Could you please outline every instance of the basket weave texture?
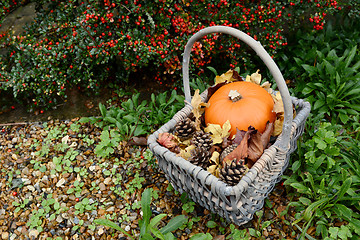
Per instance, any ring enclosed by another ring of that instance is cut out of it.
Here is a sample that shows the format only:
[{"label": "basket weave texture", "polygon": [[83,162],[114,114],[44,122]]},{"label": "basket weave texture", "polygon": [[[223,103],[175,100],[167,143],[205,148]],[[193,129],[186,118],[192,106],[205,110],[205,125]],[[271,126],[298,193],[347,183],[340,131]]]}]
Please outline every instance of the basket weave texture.
[{"label": "basket weave texture", "polygon": [[[202,168],[193,164],[172,152],[158,143],[157,139],[160,133],[173,132],[176,123],[186,118],[192,112],[192,105],[186,104],[184,108],[177,112],[172,119],[147,138],[149,148],[154,154],[158,161],[159,166],[164,172],[166,177],[176,190],[181,193],[186,192],[192,200],[205,208],[238,225],[245,224],[253,218],[254,213],[263,207],[265,199],[272,190],[277,182],[279,182],[283,173],[288,166],[290,155],[297,147],[297,140],[303,133],[306,120],[309,114],[311,108],[309,103],[303,100],[292,97],[284,100],[283,95],[283,101],[288,100],[296,111],[296,116],[291,120],[288,134],[286,134],[286,127],[283,128],[283,132],[277,139],[273,145],[266,149],[263,154],[246,174],[242,178],[238,184],[234,186],[230,186],[225,183]],[[203,101],[207,101],[207,90],[201,94]],[[283,145],[284,140],[287,140],[285,149]],[[220,27],[220,30],[224,29],[228,31],[227,27]],[[282,139],[285,135],[288,139]]]}]

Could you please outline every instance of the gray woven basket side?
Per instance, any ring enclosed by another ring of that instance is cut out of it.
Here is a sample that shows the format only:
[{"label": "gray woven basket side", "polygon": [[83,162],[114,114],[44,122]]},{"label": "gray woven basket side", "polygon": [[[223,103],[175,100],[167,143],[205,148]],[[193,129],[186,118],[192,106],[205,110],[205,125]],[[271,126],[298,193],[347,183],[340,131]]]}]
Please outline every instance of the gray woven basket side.
[{"label": "gray woven basket side", "polygon": [[[178,157],[167,149],[159,145],[156,141],[159,132],[166,130],[171,132],[173,127],[168,127],[174,125],[173,121],[168,122],[165,127],[163,127],[149,137],[149,147],[155,154],[159,162],[159,166],[164,172],[167,178],[178,192],[187,192],[192,200],[213,212],[217,213],[222,217],[239,225],[243,224],[251,220],[254,213],[263,207],[264,201],[275,185],[280,179],[289,161],[289,151],[295,151],[297,138],[301,135],[304,128],[306,118],[310,109],[310,105],[306,102],[292,97],[293,104],[297,110],[296,116],[293,120],[292,125],[291,139],[288,151],[284,151],[274,145],[267,149],[250,171],[246,174],[236,186],[232,187],[228,186],[208,172],[197,166],[195,166],[186,160]],[[175,117],[180,120],[186,117],[191,111],[191,106],[187,104]]]}]

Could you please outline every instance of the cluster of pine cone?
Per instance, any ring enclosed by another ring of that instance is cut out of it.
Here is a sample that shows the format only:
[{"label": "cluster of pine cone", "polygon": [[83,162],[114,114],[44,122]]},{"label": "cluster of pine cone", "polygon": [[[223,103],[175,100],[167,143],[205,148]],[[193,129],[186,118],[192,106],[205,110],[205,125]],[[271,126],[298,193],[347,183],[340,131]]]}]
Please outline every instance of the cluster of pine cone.
[{"label": "cluster of pine cone", "polygon": [[219,161],[221,166],[222,166],[219,170],[220,179],[229,185],[235,186],[249,169],[245,163],[245,161],[241,159],[241,160],[234,159],[230,162],[223,162],[222,160],[235,149],[239,145],[234,144],[227,146],[223,150],[221,146],[214,145],[210,134],[205,132],[201,130],[196,131],[195,122],[189,117],[177,123],[174,130],[174,134],[183,141],[190,139],[191,144],[195,146],[195,149],[191,151],[191,155],[188,160],[195,165],[202,167],[206,170],[209,166],[213,164],[210,160],[213,152],[216,151],[221,153]]}]

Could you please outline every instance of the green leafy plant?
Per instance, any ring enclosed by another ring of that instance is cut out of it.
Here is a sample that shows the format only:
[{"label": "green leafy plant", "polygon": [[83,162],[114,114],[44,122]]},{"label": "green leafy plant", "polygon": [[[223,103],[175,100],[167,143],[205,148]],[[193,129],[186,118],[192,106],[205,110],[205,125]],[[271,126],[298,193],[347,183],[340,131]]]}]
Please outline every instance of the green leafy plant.
[{"label": "green leafy plant", "polygon": [[264,232],[262,231],[273,223],[272,221],[268,221],[262,222],[263,212],[261,209],[260,211],[256,212],[257,219],[256,228],[248,228],[249,234],[257,239],[265,239],[265,238],[262,233]]},{"label": "green leafy plant", "polygon": [[[156,238],[164,240],[171,239],[176,239],[171,232],[176,230],[184,224],[186,220],[186,217],[182,215],[177,216],[173,218],[163,227],[159,229],[158,225],[159,225],[163,218],[167,217],[167,214],[160,214],[152,218],[151,217],[152,213],[150,207],[152,196],[152,189],[145,189],[142,195],[141,202],[141,207],[143,214],[143,218],[139,220],[140,234],[140,239],[154,239]],[[135,237],[131,235],[124,230],[115,223],[109,220],[105,219],[97,219],[93,221],[97,224],[107,226],[115,229],[123,233],[131,239],[135,239]]]},{"label": "green leafy plant", "polygon": [[76,208],[75,215],[76,215],[84,213],[86,211],[92,212],[91,211],[96,209],[96,206],[99,204],[96,202],[90,202],[90,199],[88,198],[83,198],[82,200],[75,205],[75,210]]},{"label": "green leafy plant", "polygon": [[42,207],[37,210],[32,211],[32,213],[27,223],[25,224],[31,229],[36,229],[39,233],[43,231],[44,230],[42,226],[43,221],[47,218],[51,221],[55,219],[57,215],[58,215],[62,212],[68,210],[64,208],[63,208],[57,200],[53,198],[52,194],[50,194],[45,197],[41,199],[41,206]]},{"label": "green leafy plant", "polygon": [[18,212],[23,209],[25,209],[25,208],[30,201],[29,199],[25,199],[19,202],[16,201],[12,202],[12,204],[15,208],[16,207],[14,211],[14,212]]},{"label": "green leafy plant", "polygon": [[194,235],[189,239],[192,240],[212,240],[213,238],[211,234],[209,233],[198,233]]},{"label": "green leafy plant", "polygon": [[245,230],[247,229],[240,230],[235,228],[235,225],[231,224],[230,227],[231,233],[225,238],[228,239],[233,239],[231,240],[240,239],[249,240],[250,238],[249,233]]},{"label": "green leafy plant", "polygon": [[139,101],[140,93],[135,94],[130,98],[120,104],[120,107],[112,106],[108,109],[103,104],[99,103],[99,108],[101,113],[101,117],[84,117],[80,119],[81,123],[89,122],[103,128],[100,140],[95,149],[95,153],[99,156],[104,158],[114,153],[114,149],[122,141],[128,141],[133,137],[148,134],[152,132],[158,127],[171,119],[174,114],[184,106],[184,97],[177,94],[175,90],[172,90],[168,99],[168,92],[160,93],[155,98],[155,94],[151,94],[151,100],[149,103],[144,99],[140,104]]},{"label": "green leafy plant", "polygon": [[[355,58],[356,54],[358,54],[357,46],[355,46],[350,49],[347,49],[342,56],[338,56],[335,50],[332,50],[325,54],[323,52],[317,51],[315,66],[302,63],[301,66],[306,70],[306,75],[303,75],[304,78],[308,77],[310,81],[302,91],[302,92],[313,105],[313,110],[321,114],[325,114],[331,118],[332,122],[337,122],[338,118],[342,123],[347,123],[351,115],[359,115],[360,111],[360,73],[357,72],[360,67],[360,58]],[[299,65],[301,63],[301,59],[296,59]]]},{"label": "green leafy plant", "polygon": [[[312,112],[316,115],[324,115],[328,121],[347,123],[354,116],[359,115],[359,92],[360,90],[358,70],[360,66],[359,50],[357,47],[360,41],[356,36],[360,34],[358,21],[353,21],[345,17],[344,24],[340,25],[330,21],[323,30],[314,32],[308,32],[300,29],[295,36],[293,42],[286,51],[280,52],[278,58],[282,59],[278,62],[286,79],[293,79],[288,82],[293,86],[289,90],[295,95],[300,98],[306,98],[312,104]],[[335,21],[341,21],[338,17]]]},{"label": "green leafy plant", "polygon": [[[75,180],[72,186],[67,190],[67,194],[70,194],[75,193],[76,198],[81,196],[82,189],[84,185],[84,182],[78,181],[80,180]],[[85,200],[85,201],[89,201],[87,200],[89,199]]]},{"label": "green leafy plant", "polygon": [[103,158],[107,157],[111,154],[114,153],[114,149],[120,142],[121,141],[120,136],[115,130],[103,130],[100,137],[100,141],[96,146],[95,150],[94,151],[97,155],[98,156]]},{"label": "green leafy plant", "polygon": [[307,153],[299,153],[304,156],[304,160],[298,160],[293,163],[291,168],[294,174],[289,177],[285,176],[287,180],[283,183],[296,189],[299,195],[298,200],[289,204],[289,207],[293,205],[298,213],[295,216],[296,220],[292,224],[297,226],[297,224],[304,221],[301,237],[305,237],[307,229],[311,226],[316,225],[316,235],[321,235],[324,239],[329,236],[329,226],[342,219],[349,223],[347,228],[359,235],[360,223],[360,214],[355,209],[359,210],[359,205],[360,195],[358,191],[360,184],[359,178],[354,171],[354,167],[358,164],[358,158],[351,159],[342,155],[340,150],[342,144],[348,144],[347,137],[340,135],[339,126],[334,126],[329,123],[321,123],[312,138],[306,141],[303,147],[299,148],[300,152],[307,150]]},{"label": "green leafy plant", "polygon": [[176,112],[178,112],[184,105],[184,96],[177,94],[176,90],[172,90],[170,93],[166,91],[162,93],[157,94],[151,93],[151,100],[148,104],[146,111],[144,123],[147,135],[152,132],[162,125],[170,120]]},{"label": "green leafy plant", "polygon": [[340,227],[330,227],[329,230],[330,236],[325,238],[325,240],[329,240],[338,239],[346,240],[350,238],[350,240],[353,236],[351,232],[351,231],[348,226],[343,225]]}]

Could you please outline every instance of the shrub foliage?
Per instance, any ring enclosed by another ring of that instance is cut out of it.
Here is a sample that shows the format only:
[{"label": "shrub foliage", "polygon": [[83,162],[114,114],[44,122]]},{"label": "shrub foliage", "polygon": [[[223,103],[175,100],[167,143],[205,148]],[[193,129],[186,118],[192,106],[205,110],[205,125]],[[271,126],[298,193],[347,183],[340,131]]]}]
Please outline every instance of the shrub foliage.
[{"label": "shrub foliage", "polygon": [[[161,84],[168,84],[180,78],[181,54],[188,38],[204,27],[215,25],[231,26],[240,29],[261,42],[270,53],[275,56],[277,51],[287,45],[286,31],[295,29],[304,21],[309,23],[317,30],[322,29],[325,16],[341,10],[345,7],[335,0],[317,1],[226,1],[165,0],[145,1],[115,0],[61,1],[55,0],[49,1],[37,1],[37,15],[35,21],[27,27],[25,33],[19,36],[14,36],[9,32],[1,33],[0,40],[1,47],[7,49],[6,54],[0,57],[0,91],[9,90],[17,99],[27,99],[33,108],[41,107],[47,108],[55,105],[57,99],[66,98],[65,90],[76,86],[85,89],[97,90],[103,81],[108,79],[126,82],[130,73],[142,69],[153,69],[147,73],[152,79]],[[243,44],[230,37],[215,34],[205,37],[202,41],[195,44],[193,52],[194,73],[204,73],[204,66],[210,63],[215,56],[222,56],[221,62],[225,69],[230,67],[251,65],[249,58],[250,52]],[[15,7],[24,1],[13,1],[5,5],[1,11],[2,20]],[[351,8],[351,3],[346,3],[346,9]]]}]

